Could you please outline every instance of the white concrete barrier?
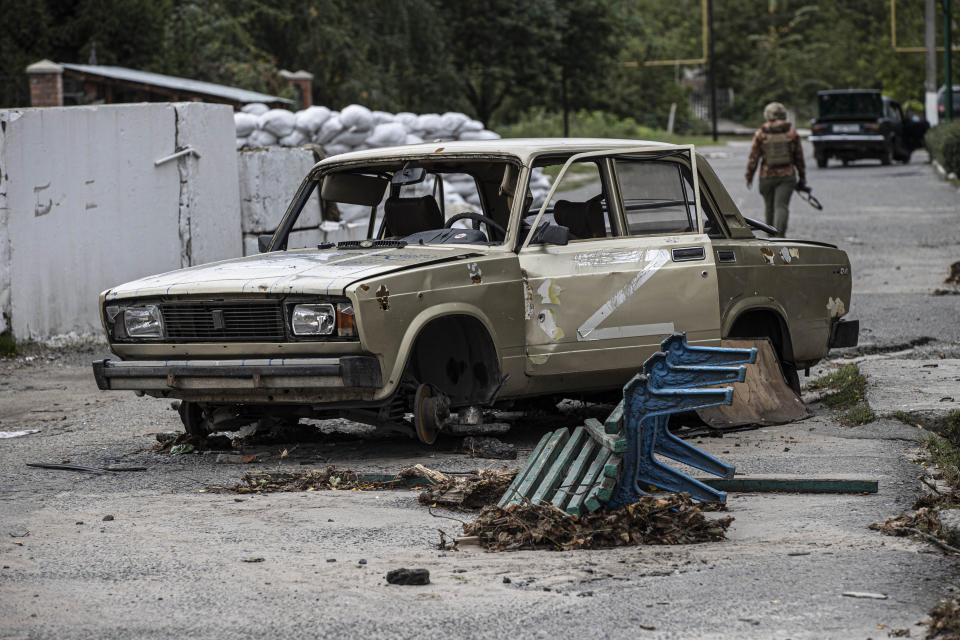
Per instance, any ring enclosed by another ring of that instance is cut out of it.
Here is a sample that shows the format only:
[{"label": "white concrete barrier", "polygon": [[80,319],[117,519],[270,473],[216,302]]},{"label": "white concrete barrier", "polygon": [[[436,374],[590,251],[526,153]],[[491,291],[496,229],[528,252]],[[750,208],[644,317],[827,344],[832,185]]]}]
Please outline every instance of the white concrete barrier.
[{"label": "white concrete barrier", "polygon": [[[198,103],[149,104],[10,110],[0,111],[0,317],[0,332],[10,325],[17,339],[34,339],[69,333],[83,335],[101,332],[96,298],[102,289],[146,275],[241,255],[242,241],[233,115],[230,106]],[[157,165],[157,161],[187,149],[192,151]]]},{"label": "white concrete barrier", "polygon": [[[264,147],[243,149],[238,152],[239,185],[244,256],[258,253],[257,237],[261,234],[273,233],[298,190],[299,186],[319,157],[309,148]],[[300,216],[288,241],[288,248],[292,249],[316,246],[322,242],[359,239],[366,237],[367,224],[350,224],[346,222],[322,221],[318,195],[314,192]]]}]

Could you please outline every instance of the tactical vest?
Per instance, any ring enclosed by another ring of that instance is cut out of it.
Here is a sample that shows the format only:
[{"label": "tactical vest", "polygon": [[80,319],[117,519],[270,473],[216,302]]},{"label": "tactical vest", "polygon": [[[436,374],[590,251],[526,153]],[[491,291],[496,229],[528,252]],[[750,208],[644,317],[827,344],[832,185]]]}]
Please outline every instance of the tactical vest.
[{"label": "tactical vest", "polygon": [[791,165],[793,161],[790,146],[790,138],[789,133],[766,133],[763,145],[763,152],[764,164],[769,167],[777,167]]}]

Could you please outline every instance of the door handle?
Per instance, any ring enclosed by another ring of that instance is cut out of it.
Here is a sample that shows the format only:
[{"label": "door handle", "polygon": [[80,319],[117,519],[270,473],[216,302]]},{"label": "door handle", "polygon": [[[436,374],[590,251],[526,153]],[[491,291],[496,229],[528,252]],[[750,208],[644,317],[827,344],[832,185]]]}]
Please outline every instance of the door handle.
[{"label": "door handle", "polygon": [[705,260],[705,252],[704,247],[700,246],[698,247],[694,247],[676,248],[672,249],[672,259],[676,262]]}]

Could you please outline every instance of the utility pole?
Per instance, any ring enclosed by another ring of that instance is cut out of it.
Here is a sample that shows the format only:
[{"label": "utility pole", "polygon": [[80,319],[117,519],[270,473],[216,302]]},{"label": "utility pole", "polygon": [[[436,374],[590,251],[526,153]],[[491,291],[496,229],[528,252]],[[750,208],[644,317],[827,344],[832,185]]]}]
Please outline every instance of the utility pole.
[{"label": "utility pole", "polygon": [[932,127],[938,123],[936,69],[936,0],[926,0],[925,15],[926,76],[925,81],[925,117]]},{"label": "utility pole", "polygon": [[944,75],[945,97],[945,120],[949,121],[953,119],[953,90],[951,58],[952,56],[952,18],[950,0],[943,0],[944,20]]},{"label": "utility pole", "polygon": [[708,26],[709,48],[709,83],[711,99],[712,137],[715,142],[718,140],[717,121],[716,67],[715,46],[713,14],[713,0],[708,0]]}]

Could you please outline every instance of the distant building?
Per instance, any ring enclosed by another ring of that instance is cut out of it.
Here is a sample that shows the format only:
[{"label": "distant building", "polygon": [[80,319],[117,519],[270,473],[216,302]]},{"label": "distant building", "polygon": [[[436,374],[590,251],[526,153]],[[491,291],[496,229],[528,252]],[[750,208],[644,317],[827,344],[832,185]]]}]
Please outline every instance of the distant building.
[{"label": "distant building", "polygon": [[230,104],[237,108],[252,102],[261,102],[273,107],[305,107],[310,105],[312,74],[302,71],[293,73],[285,71],[280,74],[293,86],[299,97],[298,101],[224,85],[114,66],[71,64],[42,60],[25,68],[29,77],[31,106],[38,107],[141,102],[160,102],[197,101]]}]

